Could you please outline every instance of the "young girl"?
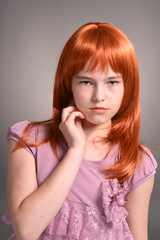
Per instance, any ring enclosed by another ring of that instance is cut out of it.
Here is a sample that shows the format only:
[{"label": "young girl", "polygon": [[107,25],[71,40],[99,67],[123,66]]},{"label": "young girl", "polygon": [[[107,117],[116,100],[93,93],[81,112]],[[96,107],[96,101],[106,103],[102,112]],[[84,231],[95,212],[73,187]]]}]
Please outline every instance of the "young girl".
[{"label": "young girl", "polygon": [[73,34],[64,47],[59,61],[55,79],[53,106],[53,116],[49,121],[33,122],[23,121],[15,124],[8,130],[8,147],[9,151],[8,168],[8,201],[9,213],[5,214],[3,218],[6,223],[12,223],[14,232],[9,240],[47,240],[51,239],[58,240],[130,240],[147,240],[147,228],[149,203],[153,185],[155,170],[157,166],[155,159],[149,150],[141,144],[139,138],[140,118],[139,95],[139,79],[137,62],[133,46],[125,35],[118,29],[108,23],[87,23],[81,27]]}]

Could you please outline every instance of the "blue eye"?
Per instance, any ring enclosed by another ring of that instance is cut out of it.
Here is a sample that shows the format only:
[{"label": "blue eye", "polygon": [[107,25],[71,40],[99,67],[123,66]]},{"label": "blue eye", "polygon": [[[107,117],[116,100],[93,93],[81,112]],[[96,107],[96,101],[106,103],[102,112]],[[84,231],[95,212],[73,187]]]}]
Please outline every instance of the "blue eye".
[{"label": "blue eye", "polygon": [[109,85],[113,86],[117,84],[119,82],[117,81],[109,81],[109,83],[108,81]]},{"label": "blue eye", "polygon": [[89,81],[81,81],[80,83],[83,85],[90,85],[92,83]]}]

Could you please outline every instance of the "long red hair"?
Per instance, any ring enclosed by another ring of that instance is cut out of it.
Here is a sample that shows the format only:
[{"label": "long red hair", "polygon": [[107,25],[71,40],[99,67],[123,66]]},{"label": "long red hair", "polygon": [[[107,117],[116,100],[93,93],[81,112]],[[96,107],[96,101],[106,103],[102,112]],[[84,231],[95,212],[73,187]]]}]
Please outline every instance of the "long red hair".
[{"label": "long red hair", "polygon": [[[53,115],[50,120],[38,122],[32,122],[28,125],[15,149],[26,145],[35,146],[50,142],[55,153],[57,156],[57,148],[60,138],[64,140],[59,127],[61,119],[61,115],[63,108],[67,107],[73,99],[71,87],[71,78],[85,67],[88,62],[90,63],[88,70],[93,71],[98,67],[102,71],[106,71],[109,64],[115,73],[119,73],[122,75],[124,83],[124,94],[120,109],[113,118],[112,121],[111,131],[104,141],[114,144],[119,144],[119,159],[114,165],[104,171],[107,178],[117,178],[121,184],[122,183],[133,175],[136,169],[139,157],[139,153],[143,151],[139,140],[140,120],[139,89],[139,76],[137,60],[133,45],[131,43],[124,33],[115,27],[107,23],[92,22],[84,25],[77,30],[70,38],[65,45],[59,60],[55,78],[53,100]],[[48,129],[45,139],[37,144],[28,144],[27,139],[29,136],[29,129],[38,125],[45,125],[48,124]]]}]

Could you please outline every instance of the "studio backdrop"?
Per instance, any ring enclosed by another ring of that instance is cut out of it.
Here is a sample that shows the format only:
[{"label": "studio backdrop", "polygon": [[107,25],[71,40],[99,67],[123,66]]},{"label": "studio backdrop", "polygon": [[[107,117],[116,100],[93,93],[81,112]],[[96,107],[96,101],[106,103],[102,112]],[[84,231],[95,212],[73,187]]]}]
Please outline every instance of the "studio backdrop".
[{"label": "studio backdrop", "polygon": [[[7,177],[7,143],[6,136],[8,128],[13,124],[19,121],[25,120],[34,121],[45,120],[51,117],[52,113],[52,100],[54,77],[58,59],[64,45],[73,32],[80,26],[87,22],[96,21],[107,22],[121,29],[128,37],[134,45],[138,60],[140,77],[141,126],[141,139],[151,149],[159,165],[160,161],[159,147],[160,143],[160,75],[159,71],[160,67],[159,61],[160,51],[160,29],[159,25],[160,21],[160,0],[154,0],[78,0],[0,0],[0,108],[1,115],[0,147],[0,216],[2,216],[7,208],[7,195],[6,191]],[[149,240],[160,240],[160,209],[159,205],[160,201],[160,169],[158,166],[149,212]],[[7,226],[0,220],[0,239],[7,240],[11,232],[11,228]]]}]

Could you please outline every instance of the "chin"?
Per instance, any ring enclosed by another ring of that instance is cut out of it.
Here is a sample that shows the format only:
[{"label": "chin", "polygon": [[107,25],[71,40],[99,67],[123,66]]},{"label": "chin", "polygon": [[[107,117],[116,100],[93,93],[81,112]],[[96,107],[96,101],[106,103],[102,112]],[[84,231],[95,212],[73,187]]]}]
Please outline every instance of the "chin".
[{"label": "chin", "polygon": [[101,120],[97,120],[95,119],[96,120],[92,119],[87,118],[89,119],[86,118],[85,120],[88,124],[95,125],[107,125],[111,123],[111,119]]}]

